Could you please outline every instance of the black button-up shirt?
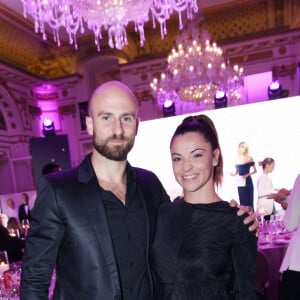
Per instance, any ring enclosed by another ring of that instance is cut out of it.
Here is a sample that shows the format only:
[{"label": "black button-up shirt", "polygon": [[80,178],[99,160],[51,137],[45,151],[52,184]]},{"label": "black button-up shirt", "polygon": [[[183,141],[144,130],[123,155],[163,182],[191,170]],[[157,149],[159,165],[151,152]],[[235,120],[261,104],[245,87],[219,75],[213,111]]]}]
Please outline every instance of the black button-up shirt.
[{"label": "black button-up shirt", "polygon": [[119,274],[123,300],[146,300],[150,299],[150,282],[147,271],[147,242],[146,219],[145,209],[137,189],[136,183],[129,171],[127,173],[127,187],[125,205],[111,192],[102,189],[103,198],[113,243]]}]

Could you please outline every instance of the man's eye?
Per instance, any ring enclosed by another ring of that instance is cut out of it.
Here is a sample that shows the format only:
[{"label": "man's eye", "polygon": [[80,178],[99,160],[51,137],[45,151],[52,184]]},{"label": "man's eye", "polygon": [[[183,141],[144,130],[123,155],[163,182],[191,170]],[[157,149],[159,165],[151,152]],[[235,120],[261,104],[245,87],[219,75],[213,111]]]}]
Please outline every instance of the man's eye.
[{"label": "man's eye", "polygon": [[124,118],[123,116],[123,121],[125,122],[129,122],[133,121],[133,117],[129,116],[125,116]]}]

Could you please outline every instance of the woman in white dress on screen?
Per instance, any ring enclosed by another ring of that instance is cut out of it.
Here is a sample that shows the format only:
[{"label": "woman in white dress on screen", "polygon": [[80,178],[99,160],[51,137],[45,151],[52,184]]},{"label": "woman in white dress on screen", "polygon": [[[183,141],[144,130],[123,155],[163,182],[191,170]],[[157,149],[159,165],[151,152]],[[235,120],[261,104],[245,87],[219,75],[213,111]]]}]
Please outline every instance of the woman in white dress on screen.
[{"label": "woman in white dress on screen", "polygon": [[275,166],[275,162],[273,158],[268,157],[263,160],[264,161],[259,162],[259,165],[262,166],[262,172],[257,181],[257,187],[258,201],[257,208],[258,214],[264,215],[264,219],[268,221],[270,220],[271,215],[275,213],[275,209],[274,200],[275,199],[271,198],[273,193],[274,193],[274,189],[273,184],[271,178],[267,175],[269,174],[273,171]]}]

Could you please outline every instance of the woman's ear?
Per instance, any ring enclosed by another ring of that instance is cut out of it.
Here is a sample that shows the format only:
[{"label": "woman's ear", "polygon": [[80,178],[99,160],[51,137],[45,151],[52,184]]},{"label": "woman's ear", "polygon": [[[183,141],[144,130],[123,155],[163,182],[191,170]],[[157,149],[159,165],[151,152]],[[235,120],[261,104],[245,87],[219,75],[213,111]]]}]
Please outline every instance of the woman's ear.
[{"label": "woman's ear", "polygon": [[215,149],[213,152],[213,166],[217,166],[219,162],[220,151],[219,149]]},{"label": "woman's ear", "polygon": [[85,119],[86,127],[88,134],[92,136],[93,134],[93,121],[91,117],[87,116],[86,117]]}]

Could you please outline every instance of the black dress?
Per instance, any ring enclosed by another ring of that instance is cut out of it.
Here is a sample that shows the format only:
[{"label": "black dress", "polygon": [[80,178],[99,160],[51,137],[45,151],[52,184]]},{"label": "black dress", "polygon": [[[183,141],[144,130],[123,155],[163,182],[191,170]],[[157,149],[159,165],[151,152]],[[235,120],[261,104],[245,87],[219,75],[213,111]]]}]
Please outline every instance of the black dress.
[{"label": "black dress", "polygon": [[151,254],[151,260],[155,281],[155,300],[220,300],[235,299],[252,300],[256,299],[254,280],[255,261],[257,248],[256,244],[257,240],[254,233],[248,231],[248,226],[243,225],[243,218],[236,215],[237,208],[231,208],[227,202],[223,201],[207,204],[188,204],[181,199],[173,203],[163,204],[159,210],[156,233]]},{"label": "black dress", "polygon": [[[251,206],[253,209],[253,201],[254,195],[253,182],[251,176],[247,176],[245,186],[239,186],[238,188],[239,200],[241,205]],[[239,175],[241,176],[249,173],[251,167],[255,165],[255,163],[253,162],[248,162],[244,164],[239,164],[235,165]]]}]

